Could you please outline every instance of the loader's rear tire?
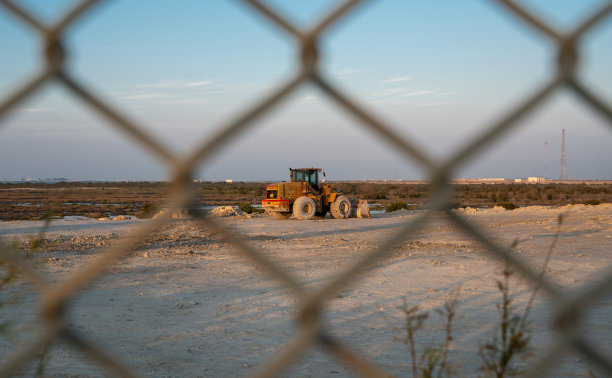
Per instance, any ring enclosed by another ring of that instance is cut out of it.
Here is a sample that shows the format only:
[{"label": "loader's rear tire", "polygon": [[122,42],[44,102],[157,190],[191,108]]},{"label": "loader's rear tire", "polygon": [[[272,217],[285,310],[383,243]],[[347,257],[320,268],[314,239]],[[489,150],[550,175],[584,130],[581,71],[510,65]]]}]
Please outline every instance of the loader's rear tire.
[{"label": "loader's rear tire", "polygon": [[344,219],[349,218],[351,211],[351,206],[350,201],[343,195],[341,195],[336,197],[335,201],[331,205],[330,212],[333,218],[338,219]]},{"label": "loader's rear tire", "polygon": [[271,212],[275,219],[280,220],[288,220],[291,215],[291,213],[289,212],[281,212],[273,211],[275,212]]},{"label": "loader's rear tire", "polygon": [[302,220],[309,220],[313,218],[316,211],[316,207],[313,199],[309,197],[305,196],[301,196],[294,201],[293,208],[293,214],[297,219]]}]

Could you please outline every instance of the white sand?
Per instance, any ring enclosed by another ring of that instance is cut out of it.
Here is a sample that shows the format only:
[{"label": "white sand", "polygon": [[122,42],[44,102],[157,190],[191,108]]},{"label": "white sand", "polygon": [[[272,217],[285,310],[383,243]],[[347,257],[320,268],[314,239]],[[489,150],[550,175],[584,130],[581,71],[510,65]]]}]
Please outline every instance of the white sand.
[{"label": "white sand", "polygon": [[[67,314],[69,325],[145,376],[225,376],[248,375],[274,356],[295,336],[296,300],[282,284],[268,277],[265,271],[208,232],[204,232],[183,219],[171,225],[84,290],[72,302]],[[495,305],[501,299],[495,283],[504,268],[479,245],[460,232],[441,215],[410,240],[393,249],[387,257],[331,299],[324,310],[327,330],[390,374],[404,376],[412,374],[407,347],[393,338],[403,336],[402,296],[430,313],[430,318],[416,337],[419,346],[443,343],[443,323],[434,310],[442,306],[450,290],[461,284],[460,304],[456,316],[449,359],[459,376],[479,375],[478,346],[490,340],[498,317]],[[468,219],[506,245],[518,238],[518,254],[538,270],[556,231],[558,213],[567,214],[547,275],[563,291],[595,282],[611,264],[612,205],[553,208],[534,207],[508,211],[462,211]],[[365,219],[298,221],[279,221],[267,216],[219,218],[309,288],[318,288],[421,213],[403,211]],[[47,234],[47,252],[36,252],[31,260],[56,283],[89,262],[92,257],[127,231],[147,221],[120,222],[75,220],[54,222]],[[36,308],[39,299],[32,286],[21,280],[0,290],[0,320],[13,319],[14,339],[0,338],[0,355],[3,359],[39,330]],[[107,372],[66,343],[55,343],[50,349],[46,374],[52,376],[107,376]],[[612,357],[612,295],[596,300],[586,315],[583,334],[598,350]],[[353,376],[348,368],[316,346],[295,362],[285,374],[295,376]],[[547,350],[553,341],[550,301],[540,294],[530,317],[531,344],[534,354]],[[599,372],[594,364],[575,351],[560,357],[551,375],[572,376]],[[35,222],[0,222],[0,234],[9,240],[25,238],[41,225]],[[517,312],[522,310],[531,291],[517,274],[511,282]],[[33,366],[23,373],[33,374]]]}]

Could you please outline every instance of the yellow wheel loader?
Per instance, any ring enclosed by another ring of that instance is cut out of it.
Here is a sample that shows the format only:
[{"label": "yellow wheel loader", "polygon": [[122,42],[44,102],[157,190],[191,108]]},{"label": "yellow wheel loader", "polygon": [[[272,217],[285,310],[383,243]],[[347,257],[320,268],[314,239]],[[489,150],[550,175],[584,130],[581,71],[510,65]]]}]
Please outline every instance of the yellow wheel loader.
[{"label": "yellow wheel loader", "polygon": [[326,184],[321,181],[321,175],[326,176],[321,168],[310,168],[290,169],[290,182],[282,182],[266,185],[266,197],[262,202],[262,206],[265,211],[272,214],[278,219],[288,219],[291,215],[300,220],[308,220],[316,217],[323,217],[330,211],[332,218],[341,219],[349,218],[351,211],[351,204],[349,200],[331,185]]}]

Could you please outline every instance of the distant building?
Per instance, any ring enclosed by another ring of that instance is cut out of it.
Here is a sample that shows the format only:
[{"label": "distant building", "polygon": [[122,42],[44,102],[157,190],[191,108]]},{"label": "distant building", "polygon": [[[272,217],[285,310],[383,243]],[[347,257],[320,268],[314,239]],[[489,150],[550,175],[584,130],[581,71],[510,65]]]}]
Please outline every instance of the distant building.
[{"label": "distant building", "polygon": [[527,180],[528,183],[539,183],[547,181],[546,178],[542,177],[528,177]]},{"label": "distant building", "polygon": [[513,182],[517,183],[521,183],[525,180],[521,178],[517,178],[513,180],[515,181]]},{"label": "distant building", "polygon": [[225,182],[228,183],[233,183],[233,180],[231,179],[226,179]]}]

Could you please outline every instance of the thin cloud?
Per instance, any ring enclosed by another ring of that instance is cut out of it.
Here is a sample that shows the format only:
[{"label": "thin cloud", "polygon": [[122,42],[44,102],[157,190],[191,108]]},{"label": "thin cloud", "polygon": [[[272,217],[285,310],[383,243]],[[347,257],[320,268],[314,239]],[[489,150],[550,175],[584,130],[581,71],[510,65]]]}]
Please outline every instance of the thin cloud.
[{"label": "thin cloud", "polygon": [[424,95],[432,94],[436,92],[432,90],[420,90],[422,91],[417,91],[405,93],[401,94],[402,97],[421,96]]},{"label": "thin cloud", "polygon": [[190,82],[183,85],[185,87],[198,87],[205,86],[211,84],[211,81],[198,81],[194,82]]},{"label": "thin cloud", "polygon": [[23,108],[19,108],[18,107],[17,112],[26,113],[34,113],[48,111],[52,109],[53,108],[45,107],[27,107]]},{"label": "thin cloud", "polygon": [[138,87],[143,88],[155,88],[160,89],[171,88],[175,88],[179,85],[179,81],[161,81],[163,82],[158,82],[146,84],[139,85]]},{"label": "thin cloud", "polygon": [[448,104],[447,102],[430,102],[432,103],[427,103],[419,104],[416,106],[422,108],[431,107],[436,107],[445,105],[449,105]]},{"label": "thin cloud", "polygon": [[363,72],[363,70],[358,69],[350,67],[346,67],[346,68],[341,69],[336,72],[336,76],[343,76],[357,74]]},{"label": "thin cloud", "polygon": [[143,84],[138,87],[143,88],[169,89],[200,87],[212,84],[212,80],[200,80],[196,81],[176,80],[167,80],[169,81],[164,81],[146,84]]},{"label": "thin cloud", "polygon": [[130,100],[142,100],[155,99],[166,98],[167,96],[161,93],[146,93],[144,94],[140,94],[128,96],[125,97],[125,99]]},{"label": "thin cloud", "polygon": [[412,80],[412,77],[408,76],[402,76],[400,77],[396,77],[387,79],[382,82],[385,83],[394,83],[401,82],[405,81]]},{"label": "thin cloud", "polygon": [[306,95],[301,98],[300,99],[301,102],[312,102],[320,100],[320,98],[319,96],[311,95]]},{"label": "thin cloud", "polygon": [[176,105],[195,104],[206,104],[207,102],[208,101],[202,99],[196,98],[179,98],[175,99],[172,99],[164,100],[157,102],[160,104]]},{"label": "thin cloud", "polygon": [[375,93],[374,95],[377,96],[392,96],[401,95],[408,92],[410,89],[406,87],[396,87],[394,88],[388,88],[380,92]]}]

